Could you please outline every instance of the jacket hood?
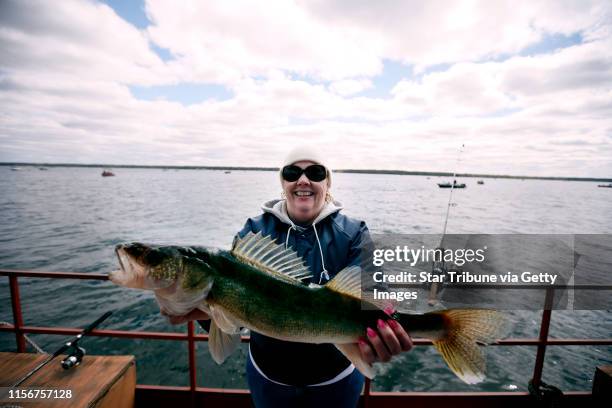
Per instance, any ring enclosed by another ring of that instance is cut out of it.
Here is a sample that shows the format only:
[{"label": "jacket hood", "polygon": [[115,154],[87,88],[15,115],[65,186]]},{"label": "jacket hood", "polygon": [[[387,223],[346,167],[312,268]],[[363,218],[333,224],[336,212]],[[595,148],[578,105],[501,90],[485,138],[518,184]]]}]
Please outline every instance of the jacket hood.
[{"label": "jacket hood", "polygon": [[[275,199],[265,202],[261,207],[264,212],[267,212],[272,214],[284,223],[299,228],[289,217],[286,206],[286,200],[282,199]],[[312,223],[313,226],[328,216],[341,210],[344,206],[339,202],[334,200],[334,201],[326,203],[321,212]]]}]

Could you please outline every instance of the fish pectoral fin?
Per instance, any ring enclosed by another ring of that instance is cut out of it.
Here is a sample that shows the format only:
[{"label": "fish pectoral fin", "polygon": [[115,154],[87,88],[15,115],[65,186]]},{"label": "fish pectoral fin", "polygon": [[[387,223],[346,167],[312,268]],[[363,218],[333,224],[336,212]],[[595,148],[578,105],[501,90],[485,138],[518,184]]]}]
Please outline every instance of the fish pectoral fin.
[{"label": "fish pectoral fin", "polygon": [[195,291],[185,290],[179,285],[173,285],[173,288],[155,290],[154,292],[155,297],[160,309],[171,315],[182,316],[201,306],[206,297],[207,293],[206,291]]},{"label": "fish pectoral fin", "polygon": [[203,312],[207,313],[210,317],[212,314],[212,313],[209,305],[204,302],[201,302],[199,306],[196,308]]},{"label": "fish pectoral fin", "polygon": [[238,334],[240,331],[240,327],[239,323],[234,320],[231,316],[232,315],[222,308],[223,307],[210,305],[209,308],[210,312],[210,316],[213,320],[218,328],[222,331],[227,334]]},{"label": "fish pectoral fin", "polygon": [[209,339],[208,343],[209,347],[209,351],[214,361],[218,364],[222,364],[228,356],[229,356],[233,353],[240,343],[240,334],[229,334],[222,331],[213,319],[211,322],[209,333]]},{"label": "fish pectoral fin", "polygon": [[360,352],[359,347],[356,343],[350,343],[346,344],[335,344],[336,348],[350,361],[354,364],[357,369],[365,376],[370,379],[374,378],[376,374],[376,371],[374,367],[363,360]]}]

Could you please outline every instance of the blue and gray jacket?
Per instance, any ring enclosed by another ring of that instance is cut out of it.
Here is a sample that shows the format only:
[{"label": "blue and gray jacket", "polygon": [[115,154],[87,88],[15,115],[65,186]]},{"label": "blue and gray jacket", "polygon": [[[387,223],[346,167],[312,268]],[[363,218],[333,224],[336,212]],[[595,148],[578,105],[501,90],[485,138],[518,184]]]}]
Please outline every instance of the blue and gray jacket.
[{"label": "blue and gray jacket", "polygon": [[[347,266],[360,264],[361,248],[371,240],[365,222],[350,218],[340,213],[342,206],[337,202],[327,203],[317,218],[308,226],[297,225],[288,217],[285,200],[271,200],[262,206],[264,213],[257,217],[248,219],[245,225],[238,235],[243,238],[248,232],[260,232],[265,236],[269,235],[277,241],[297,251],[298,255],[302,257],[313,273],[312,283],[324,284]],[[331,344],[311,344],[281,341],[252,331],[250,346],[250,357],[257,370],[270,380],[283,384],[300,386],[325,383],[351,371],[355,367]]]}]

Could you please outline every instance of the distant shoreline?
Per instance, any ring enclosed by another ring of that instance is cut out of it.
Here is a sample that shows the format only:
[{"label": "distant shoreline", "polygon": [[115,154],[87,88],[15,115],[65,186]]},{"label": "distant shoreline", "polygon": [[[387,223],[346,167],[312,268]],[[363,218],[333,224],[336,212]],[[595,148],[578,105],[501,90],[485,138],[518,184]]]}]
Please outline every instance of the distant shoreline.
[{"label": "distant shoreline", "polygon": [[[98,168],[102,169],[107,168],[127,168],[187,170],[256,171],[279,171],[278,167],[249,167],[227,166],[173,166],[151,165],[125,165],[91,164],[53,163],[31,163],[9,162],[0,162],[0,166],[10,166],[14,167],[18,166],[39,167],[67,167]],[[612,178],[572,177],[536,176],[506,175],[464,173],[457,173],[454,177],[461,178],[488,178],[546,180],[569,181],[606,182],[612,182]],[[358,169],[337,169],[333,171],[339,173],[382,174],[420,176],[449,177],[453,177],[453,173],[449,172],[436,172],[392,170]]]}]

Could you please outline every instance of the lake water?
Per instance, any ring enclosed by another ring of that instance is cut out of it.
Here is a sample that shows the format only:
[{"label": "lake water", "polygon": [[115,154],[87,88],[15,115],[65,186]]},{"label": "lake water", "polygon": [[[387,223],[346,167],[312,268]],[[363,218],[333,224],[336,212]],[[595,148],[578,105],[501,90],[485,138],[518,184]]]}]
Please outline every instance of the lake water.
[{"label": "lake water", "polygon": [[[117,243],[131,241],[214,246],[227,248],[247,217],[259,214],[261,202],[281,196],[278,176],[275,172],[184,170],[139,169],[116,169],[116,177],[102,178],[97,168],[50,168],[47,172],[26,166],[19,172],[0,165],[0,267],[6,268],[105,273],[118,267],[113,249]],[[596,183],[528,180],[485,179],[485,185],[477,185],[475,179],[465,179],[467,189],[455,191],[448,227],[450,233],[609,234],[612,230],[612,190],[597,188]],[[186,326],[170,326],[161,315],[151,293],[117,287],[110,282],[32,279],[23,278],[20,282],[24,320],[27,325],[82,327],[109,309],[115,313],[102,326],[107,329],[163,331],[184,331]],[[332,191],[336,199],[345,204],[345,214],[365,220],[373,233],[436,234],[442,230],[449,192],[435,185],[443,179],[411,176],[338,173],[334,175]],[[450,372],[432,347],[418,347],[394,360],[373,383],[373,390],[416,391],[440,390],[482,391],[525,390],[533,371],[535,347],[500,347],[488,347],[488,372],[486,381],[476,386],[465,385]],[[135,354],[137,359],[138,382],[143,384],[184,385],[188,383],[186,342],[87,338],[82,343],[89,354]],[[586,390],[591,388],[595,365],[612,364],[612,346],[567,347],[553,346],[547,349],[543,380],[566,390]],[[599,338],[612,336],[611,311],[553,311],[551,337]],[[247,345],[219,367],[211,360],[205,342],[198,344],[198,382],[199,386],[247,388],[243,372]],[[537,337],[541,312],[516,311],[508,313],[512,322],[512,337]],[[8,278],[0,278],[0,321],[12,322]],[[64,340],[63,336],[31,335],[32,339],[48,352],[54,351]],[[0,333],[0,351],[15,351],[14,334]]]}]

